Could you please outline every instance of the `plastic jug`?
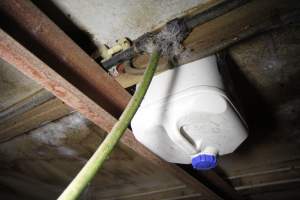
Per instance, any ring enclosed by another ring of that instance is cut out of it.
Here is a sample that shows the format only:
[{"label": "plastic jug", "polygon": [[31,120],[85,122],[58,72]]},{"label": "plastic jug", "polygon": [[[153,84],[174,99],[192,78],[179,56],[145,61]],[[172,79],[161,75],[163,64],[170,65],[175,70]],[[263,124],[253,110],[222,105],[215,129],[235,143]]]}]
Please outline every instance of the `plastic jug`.
[{"label": "plastic jug", "polygon": [[222,155],[232,153],[247,137],[247,127],[242,117],[225,93],[221,75],[217,67],[216,56],[212,56],[166,71],[154,77],[151,84],[141,105],[131,123],[133,133],[136,139],[156,154],[165,160],[172,163],[193,164],[194,168],[199,169],[209,169],[215,167],[217,163],[217,155]]}]

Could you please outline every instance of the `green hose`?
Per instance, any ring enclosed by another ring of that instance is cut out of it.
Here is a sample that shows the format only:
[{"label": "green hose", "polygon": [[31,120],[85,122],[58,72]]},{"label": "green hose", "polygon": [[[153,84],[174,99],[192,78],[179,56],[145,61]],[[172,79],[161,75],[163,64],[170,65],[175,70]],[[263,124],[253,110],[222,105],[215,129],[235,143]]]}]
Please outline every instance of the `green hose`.
[{"label": "green hose", "polygon": [[118,121],[114,126],[111,131],[104,140],[89,160],[77,175],[59,197],[58,200],[72,200],[77,199],[96,174],[97,172],[102,166],[104,162],[112,151],[127,128],[131,120],[136,112],[142,101],[145,95],[157,67],[160,55],[160,52],[155,50],[152,54],[149,64],[144,74],[142,81],[139,86],[137,90],[131,99]]}]

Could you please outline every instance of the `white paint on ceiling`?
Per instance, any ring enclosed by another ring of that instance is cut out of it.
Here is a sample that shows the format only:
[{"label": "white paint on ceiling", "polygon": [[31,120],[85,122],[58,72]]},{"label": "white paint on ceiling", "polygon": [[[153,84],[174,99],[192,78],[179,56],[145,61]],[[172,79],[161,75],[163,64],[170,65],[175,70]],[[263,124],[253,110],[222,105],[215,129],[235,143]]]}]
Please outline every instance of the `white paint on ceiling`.
[{"label": "white paint on ceiling", "polygon": [[66,15],[70,17],[73,22],[84,30],[93,35],[95,41],[104,43],[110,45],[114,44],[116,40],[123,37],[127,37],[133,40],[145,33],[154,29],[174,18],[181,16],[189,10],[199,6],[208,2],[210,0],[52,0]]}]

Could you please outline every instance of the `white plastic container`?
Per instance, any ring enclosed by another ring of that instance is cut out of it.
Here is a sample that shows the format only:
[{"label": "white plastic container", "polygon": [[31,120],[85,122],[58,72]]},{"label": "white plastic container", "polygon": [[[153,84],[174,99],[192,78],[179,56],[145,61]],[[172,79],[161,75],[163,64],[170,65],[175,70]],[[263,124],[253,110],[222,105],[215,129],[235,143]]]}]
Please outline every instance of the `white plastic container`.
[{"label": "white plastic container", "polygon": [[231,153],[246,139],[247,135],[246,124],[237,110],[226,95],[221,76],[218,70],[215,56],[212,56],[190,63],[162,73],[154,77],[140,108],[138,110],[131,123],[133,132],[137,140],[159,156],[169,162],[176,163],[189,164],[193,162],[194,167],[200,169],[208,169],[216,166],[216,156]]}]

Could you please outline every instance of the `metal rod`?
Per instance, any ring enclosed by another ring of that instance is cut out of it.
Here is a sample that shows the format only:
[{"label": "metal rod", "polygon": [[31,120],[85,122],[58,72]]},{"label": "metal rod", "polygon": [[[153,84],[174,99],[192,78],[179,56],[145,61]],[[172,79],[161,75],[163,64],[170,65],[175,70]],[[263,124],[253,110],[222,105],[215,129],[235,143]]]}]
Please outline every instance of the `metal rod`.
[{"label": "metal rod", "polygon": [[126,50],[116,54],[111,58],[106,61],[105,61],[102,63],[101,64],[104,69],[109,70],[109,69],[117,64],[118,64],[131,59],[135,56],[136,53],[133,47],[130,47],[130,48]]},{"label": "metal rod", "polygon": [[[27,50],[3,31],[0,29],[0,57],[7,62],[14,66],[20,71],[32,79],[36,81],[68,105],[81,113],[88,119],[104,130],[108,132],[110,131],[117,120],[83,93],[53,70],[34,55]],[[175,165],[173,165],[164,161],[140,144],[134,137],[131,131],[127,129],[121,140],[121,142],[141,156],[145,158],[149,161],[158,166],[178,179],[193,189],[209,199],[223,199],[203,184],[183,170]]]}]

